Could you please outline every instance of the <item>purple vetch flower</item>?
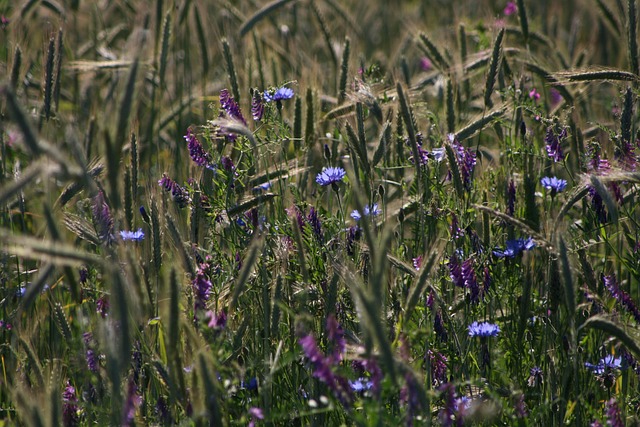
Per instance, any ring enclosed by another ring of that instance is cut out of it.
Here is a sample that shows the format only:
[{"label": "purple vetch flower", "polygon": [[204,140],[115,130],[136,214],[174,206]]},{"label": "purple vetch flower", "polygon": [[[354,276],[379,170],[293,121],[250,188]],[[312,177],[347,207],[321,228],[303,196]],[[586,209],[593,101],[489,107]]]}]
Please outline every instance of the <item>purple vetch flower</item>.
[{"label": "purple vetch flower", "polygon": [[433,67],[432,63],[430,59],[426,57],[422,57],[420,60],[420,69],[423,71],[430,71]]},{"label": "purple vetch flower", "polygon": [[89,332],[83,333],[83,339],[86,349],[85,357],[88,369],[92,372],[98,372],[99,363],[98,358],[93,349],[94,344],[93,335]]},{"label": "purple vetch flower", "polygon": [[493,337],[497,336],[500,331],[500,329],[498,325],[487,322],[483,322],[479,323],[475,321],[470,325],[468,326],[469,336],[474,337],[478,337],[482,338]]},{"label": "purple vetch flower", "polygon": [[450,427],[454,425],[454,421],[458,425],[463,425],[462,414],[458,413],[459,403],[457,398],[456,400],[456,389],[454,384],[450,383],[445,383],[437,390],[443,393],[444,403],[442,408],[438,414],[438,418],[442,427]]},{"label": "purple vetch flower", "polygon": [[613,396],[605,405],[606,409],[607,425],[614,427],[624,427],[625,423],[622,417],[622,412],[618,406],[616,399]]},{"label": "purple vetch flower", "polygon": [[220,92],[220,97],[221,115],[233,120],[239,121],[246,126],[247,123],[243,116],[239,106],[235,100],[231,95],[227,89],[222,89]]},{"label": "purple vetch flower", "polygon": [[312,335],[306,335],[299,339],[298,341],[305,355],[312,365],[313,371],[312,375],[327,385],[334,395],[344,406],[349,407],[353,401],[353,394],[347,379],[333,373],[333,361],[331,357],[325,357],[317,345],[315,339]]},{"label": "purple vetch flower", "polygon": [[178,206],[178,207],[183,208],[187,206],[190,201],[190,198],[187,190],[183,187],[178,184],[170,178],[164,173],[162,177],[157,183],[166,191],[171,193],[171,197]]},{"label": "purple vetch flower", "polygon": [[434,323],[434,332],[436,333],[436,337],[442,342],[447,342],[448,338],[448,335],[443,322],[442,315],[440,311],[435,312]]},{"label": "purple vetch flower", "polygon": [[511,216],[514,216],[515,212],[516,189],[515,182],[511,179],[508,186],[507,191],[507,209],[506,213]]},{"label": "purple vetch flower", "polygon": [[66,386],[62,394],[63,406],[63,422],[64,426],[75,426],[79,424],[79,415],[78,413],[79,409],[77,403],[78,401],[75,388],[71,384],[68,380]]},{"label": "purple vetch flower", "polygon": [[610,165],[608,160],[602,158],[602,149],[599,143],[595,142],[590,142],[587,148],[587,170],[592,171],[596,173],[605,173],[610,170]]},{"label": "purple vetch flower", "polygon": [[253,94],[252,101],[251,113],[254,121],[260,121],[264,114],[264,106],[262,97],[259,91],[255,90]]},{"label": "purple vetch flower", "polygon": [[561,192],[565,189],[567,185],[567,181],[556,177],[543,177],[540,182],[542,186],[546,189],[551,191],[551,196],[554,197],[557,193]]},{"label": "purple vetch flower", "polygon": [[465,279],[462,272],[462,268],[458,259],[457,255],[453,254],[449,259],[448,268],[449,268],[450,276],[455,286],[460,287],[464,287]]},{"label": "purple vetch flower", "polygon": [[5,15],[1,15],[0,18],[0,29],[4,30],[9,26],[10,22],[10,21]]},{"label": "purple vetch flower", "polygon": [[289,88],[283,86],[274,90],[265,90],[263,95],[266,102],[276,102],[293,98],[294,94],[293,89]]},{"label": "purple vetch flower", "polygon": [[518,11],[516,3],[513,1],[508,1],[503,11],[504,15],[509,16],[513,15],[514,14]]},{"label": "purple vetch flower", "polygon": [[541,96],[541,95],[535,88],[531,88],[533,89],[528,93],[529,98],[533,100],[535,102],[539,100]]},{"label": "purple vetch flower", "polygon": [[552,87],[549,91],[550,101],[551,106],[554,107],[559,104],[562,100],[563,99],[560,93],[557,89],[553,88]]},{"label": "purple vetch flower", "polygon": [[636,322],[640,325],[640,311],[635,303],[629,294],[622,290],[618,284],[614,275],[607,276],[603,274],[602,276],[602,280],[605,287],[618,302],[621,305],[633,316]]},{"label": "purple vetch flower", "polygon": [[143,240],[145,236],[144,231],[140,228],[136,231],[129,231],[123,230],[119,232],[120,236],[123,241],[127,241],[129,240],[139,242]]},{"label": "purple vetch flower", "polygon": [[354,253],[355,242],[360,238],[362,229],[357,225],[349,227],[347,234],[346,247],[348,255],[353,255]]},{"label": "purple vetch flower", "polygon": [[256,424],[258,420],[264,420],[264,414],[262,409],[257,407],[251,407],[248,412],[251,418],[251,420],[249,424],[248,423],[248,427],[255,427]]},{"label": "purple vetch flower", "polygon": [[224,310],[221,310],[218,314],[214,314],[212,311],[208,311],[209,316],[210,320],[208,324],[209,328],[221,330],[225,328],[227,321],[227,316]]},{"label": "purple vetch flower", "polygon": [[331,314],[327,317],[326,324],[327,341],[332,345],[332,353],[327,358],[331,364],[338,364],[342,359],[342,355],[346,348],[346,344],[344,336],[344,332],[341,326],[333,314]]},{"label": "purple vetch flower", "polygon": [[82,285],[86,285],[88,278],[89,273],[86,267],[84,266],[80,268],[79,273],[79,278],[80,282]]},{"label": "purple vetch flower", "polygon": [[187,128],[187,133],[184,137],[188,144],[189,153],[191,158],[199,166],[208,166],[210,162],[210,156],[204,149],[201,143],[193,132],[191,128]]},{"label": "purple vetch flower", "polygon": [[487,294],[491,287],[492,281],[490,270],[488,266],[484,266],[483,283],[483,294]]},{"label": "purple vetch flower", "polygon": [[109,297],[105,294],[100,297],[96,302],[96,311],[100,314],[102,318],[107,318],[110,307]]},{"label": "purple vetch flower", "polygon": [[456,158],[463,182],[464,186],[468,191],[471,187],[471,179],[476,163],[476,153],[460,144],[454,134],[449,134],[448,139],[451,146],[456,154]]},{"label": "purple vetch flower", "polygon": [[567,132],[566,128],[562,128],[558,133],[551,125],[547,130],[544,140],[546,144],[546,149],[548,157],[552,159],[555,162],[561,162],[563,159],[563,152],[561,147],[561,143],[567,136]]},{"label": "purple vetch flower", "polygon": [[212,285],[210,281],[202,271],[197,271],[195,277],[192,282],[193,289],[194,293],[194,310],[205,309],[206,303],[209,299]]},{"label": "purple vetch flower", "polygon": [[480,289],[478,285],[476,274],[473,265],[473,260],[470,258],[462,263],[461,270],[463,281],[463,286],[470,290],[470,300],[472,304],[476,304],[480,302]]},{"label": "purple vetch flower", "polygon": [[[382,213],[382,212],[379,208],[377,203],[372,204],[374,205],[369,206],[365,206],[363,209],[364,216],[376,216]],[[361,219],[363,215],[357,210],[353,210],[350,215],[353,219],[357,221]]]},{"label": "purple vetch flower", "polygon": [[635,147],[630,141],[626,141],[622,140],[616,146],[614,152],[615,157],[618,162],[624,170],[631,171],[636,171],[637,161],[638,161],[635,152]]},{"label": "purple vetch flower", "polygon": [[447,378],[447,366],[446,364],[448,360],[445,355],[437,351],[433,351],[429,349],[426,356],[429,358],[431,376],[433,385],[437,386],[446,382]]},{"label": "purple vetch flower", "polygon": [[319,242],[323,242],[323,234],[322,229],[321,222],[316,209],[313,207],[311,207],[308,215],[307,220]]},{"label": "purple vetch flower", "polygon": [[420,270],[423,259],[423,258],[421,255],[417,257],[412,259],[412,261],[414,268],[418,271]]},{"label": "purple vetch flower", "polygon": [[520,393],[516,400],[514,407],[516,416],[516,418],[521,419],[526,418],[528,414],[528,411],[527,406],[525,402],[525,397],[523,393]]},{"label": "purple vetch flower", "polygon": [[588,186],[588,191],[591,198],[591,206],[594,211],[599,222],[603,224],[607,222],[608,214],[602,197],[596,190],[594,186]]},{"label": "purple vetch flower", "polygon": [[528,251],[535,247],[535,243],[531,237],[526,239],[520,238],[513,240],[508,240],[506,243],[506,247],[504,250],[499,248],[494,249],[493,255],[499,258],[513,258],[515,257],[524,251]]},{"label": "purple vetch flower", "polygon": [[453,239],[458,239],[464,236],[465,234],[464,230],[459,227],[458,219],[455,213],[451,212],[450,214],[451,218],[451,223],[449,229],[450,229],[450,233]]},{"label": "purple vetch flower", "polygon": [[114,224],[109,207],[106,202],[102,191],[99,191],[97,195],[93,199],[93,203],[92,210],[96,228],[100,240],[108,245],[114,241]]},{"label": "purple vetch flower", "polygon": [[135,415],[137,408],[141,405],[142,401],[142,397],[138,393],[138,388],[133,378],[130,378],[128,384],[127,398],[124,405],[122,417],[122,426],[129,426],[133,423]]},{"label": "purple vetch flower", "polygon": [[338,167],[330,167],[328,168],[324,168],[316,177],[316,182],[322,186],[327,186],[332,184],[336,184],[342,181],[346,175],[346,171],[342,168]]}]

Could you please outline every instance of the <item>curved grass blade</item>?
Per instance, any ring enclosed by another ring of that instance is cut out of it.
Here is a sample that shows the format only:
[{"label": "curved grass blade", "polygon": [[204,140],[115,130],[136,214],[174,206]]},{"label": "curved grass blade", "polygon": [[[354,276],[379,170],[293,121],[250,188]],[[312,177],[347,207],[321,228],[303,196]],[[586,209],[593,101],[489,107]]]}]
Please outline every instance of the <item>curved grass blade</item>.
[{"label": "curved grass blade", "polygon": [[281,7],[295,0],[276,0],[267,4],[259,10],[253,15],[243,23],[239,30],[240,36],[243,37],[247,33],[259,22],[269,14]]}]

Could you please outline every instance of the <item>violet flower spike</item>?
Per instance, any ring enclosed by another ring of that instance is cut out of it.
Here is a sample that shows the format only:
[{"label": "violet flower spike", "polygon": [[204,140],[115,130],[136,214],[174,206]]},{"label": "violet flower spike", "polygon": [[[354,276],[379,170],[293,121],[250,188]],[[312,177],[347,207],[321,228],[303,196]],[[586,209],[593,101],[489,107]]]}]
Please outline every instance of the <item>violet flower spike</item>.
[{"label": "violet flower spike", "polygon": [[209,165],[210,161],[210,157],[208,153],[206,153],[202,145],[193,132],[191,128],[187,128],[187,133],[184,137],[188,144],[190,156],[195,163],[199,166],[205,166]]}]

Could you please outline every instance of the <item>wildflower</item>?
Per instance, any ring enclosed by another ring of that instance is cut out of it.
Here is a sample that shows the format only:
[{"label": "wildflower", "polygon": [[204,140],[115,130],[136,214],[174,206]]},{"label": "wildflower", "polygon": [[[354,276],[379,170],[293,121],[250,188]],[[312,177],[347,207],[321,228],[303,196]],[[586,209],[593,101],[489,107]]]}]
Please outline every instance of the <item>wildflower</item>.
[{"label": "wildflower", "polygon": [[240,387],[242,388],[250,391],[257,390],[258,388],[258,379],[255,377],[251,377],[248,382],[242,381],[241,380]]},{"label": "wildflower", "polygon": [[190,201],[188,192],[185,188],[181,186],[174,181],[165,174],[164,173],[162,177],[157,183],[166,191],[171,193],[172,198],[177,205],[181,208],[185,208]]},{"label": "wildflower", "polygon": [[444,326],[441,312],[437,311],[434,318],[434,332],[436,333],[436,337],[442,342],[447,342],[448,338],[448,335]]},{"label": "wildflower", "polygon": [[465,288],[469,289],[470,293],[470,299],[471,303],[478,303],[480,299],[480,289],[478,285],[477,278],[473,266],[473,262],[471,257],[462,263],[461,269],[462,277],[464,281],[463,284]]},{"label": "wildflower", "polygon": [[534,102],[540,99],[541,96],[539,92],[534,88],[532,88],[528,95],[530,99],[532,99]]},{"label": "wildflower", "polygon": [[264,418],[264,414],[262,409],[257,407],[251,407],[248,412],[251,417],[251,420],[248,426],[249,427],[255,427],[257,421],[259,420],[263,420]]},{"label": "wildflower", "polygon": [[464,185],[467,190],[470,189],[471,179],[476,162],[476,154],[458,142],[454,134],[449,134],[448,137],[449,142],[454,150],[456,154],[458,165]]},{"label": "wildflower", "polygon": [[326,323],[327,341],[332,344],[333,348],[332,354],[327,359],[333,364],[339,363],[342,359],[342,353],[345,351],[346,345],[344,337],[344,331],[333,314],[328,316]]},{"label": "wildflower", "polygon": [[531,237],[525,239],[520,238],[513,240],[508,240],[506,243],[506,249],[503,250],[498,248],[494,249],[493,255],[499,258],[513,258],[515,257],[524,251],[530,250],[535,247],[535,243]]},{"label": "wildflower", "polygon": [[114,239],[113,232],[114,223],[110,211],[109,207],[106,202],[102,191],[99,191],[97,195],[93,199],[93,203],[92,210],[97,232],[100,240],[108,245],[112,243]]},{"label": "wildflower", "polygon": [[487,294],[491,286],[492,280],[489,267],[485,266],[484,270],[483,281],[483,294]]},{"label": "wildflower", "polygon": [[422,57],[420,60],[420,66],[421,70],[426,72],[427,71],[431,70],[433,67],[432,63],[430,59],[426,57]]},{"label": "wildflower", "polygon": [[606,210],[602,196],[596,191],[595,187],[591,186],[588,186],[588,191],[591,198],[591,205],[594,211],[599,222],[603,224],[607,222],[608,215]]},{"label": "wildflower", "polygon": [[187,134],[183,137],[187,142],[190,155],[193,161],[199,166],[205,166],[209,165],[210,161],[210,157],[208,153],[204,149],[202,145],[193,132],[191,128],[187,128]]},{"label": "wildflower", "polygon": [[212,285],[205,275],[202,271],[197,271],[195,277],[192,282],[194,293],[194,310],[204,309],[209,298]]},{"label": "wildflower", "polygon": [[361,234],[361,228],[356,225],[349,227],[347,234],[346,248],[349,255],[353,255],[354,253],[355,242],[360,238]]},{"label": "wildflower", "polygon": [[446,157],[446,152],[445,148],[435,148],[427,155],[437,161],[438,163],[445,159],[445,155]]},{"label": "wildflower", "polygon": [[[379,208],[377,203],[372,204],[374,205],[369,206],[365,206],[363,209],[364,216],[376,216],[382,213],[382,212]],[[361,219],[362,218],[362,214],[357,210],[353,210],[350,215],[353,219],[357,221]]]},{"label": "wildflower", "polygon": [[98,372],[98,368],[99,364],[98,358],[93,349],[92,349],[94,341],[91,332],[87,332],[83,334],[83,339],[84,343],[87,348],[85,355],[86,360],[88,369],[92,372]]},{"label": "wildflower", "polygon": [[128,383],[127,399],[126,399],[123,410],[122,426],[128,426],[132,424],[134,419],[137,408],[141,405],[142,401],[142,397],[138,393],[138,388],[134,380],[131,378]]},{"label": "wildflower", "polygon": [[148,224],[152,223],[151,222],[151,220],[144,206],[139,207],[139,211],[144,222],[145,222]]},{"label": "wildflower", "polygon": [[294,90],[283,86],[273,91],[264,90],[264,98],[266,102],[275,102],[283,100],[287,100],[293,98],[294,94]]},{"label": "wildflower", "polygon": [[262,96],[256,89],[253,94],[251,111],[252,117],[254,121],[260,121],[264,114],[264,106]]},{"label": "wildflower", "polygon": [[232,172],[235,170],[235,166],[233,160],[229,157],[224,155],[221,159],[221,163],[223,167],[224,170],[228,172]]},{"label": "wildflower", "polygon": [[0,29],[5,30],[8,26],[10,24],[10,20],[4,15],[1,15],[0,18]]},{"label": "wildflower", "polygon": [[84,266],[80,268],[79,273],[79,278],[80,282],[82,285],[86,285],[88,278],[89,273],[86,267]]},{"label": "wildflower", "polygon": [[314,207],[311,207],[308,215],[307,220],[311,227],[315,235],[319,242],[323,242],[323,235],[321,223],[317,211]]},{"label": "wildflower", "polygon": [[96,311],[100,314],[102,318],[105,318],[108,314],[110,306],[110,304],[109,299],[107,295],[102,295],[96,302]]},{"label": "wildflower", "polygon": [[346,175],[346,171],[342,168],[338,167],[330,167],[328,168],[324,168],[316,177],[316,182],[322,186],[327,186],[332,184],[336,184],[342,181]]},{"label": "wildflower", "polygon": [[77,403],[78,401],[75,388],[71,384],[68,380],[67,384],[62,394],[63,404],[63,422],[64,426],[73,426],[78,425],[79,421],[79,417],[78,413],[79,409]]},{"label": "wildflower", "polygon": [[617,283],[614,275],[606,276],[602,274],[602,279],[604,286],[611,294],[634,318],[639,325],[640,323],[640,310],[635,303],[629,294],[622,290]]},{"label": "wildflower", "polygon": [[246,126],[247,123],[243,116],[239,106],[226,88],[220,91],[220,96],[221,116],[225,117],[225,113],[228,118],[229,118],[240,122]]},{"label": "wildflower", "polygon": [[527,381],[528,386],[531,387],[538,387],[542,384],[543,380],[543,376],[542,375],[543,373],[541,368],[537,366],[535,366],[530,369],[530,375]]},{"label": "wildflower", "polygon": [[565,128],[564,128],[557,134],[553,127],[548,127],[544,140],[546,144],[546,149],[548,157],[550,158],[555,162],[559,162],[563,160],[563,152],[560,144],[567,136],[567,132]]},{"label": "wildflower", "polygon": [[503,13],[504,11],[504,15],[509,16],[513,15],[513,14],[517,13],[517,6],[515,2],[513,1],[509,1],[505,7]]},{"label": "wildflower", "polygon": [[458,259],[455,254],[450,257],[448,265],[450,273],[450,277],[452,280],[455,286],[460,287],[464,287],[465,279],[463,275],[461,266]]},{"label": "wildflower", "polygon": [[412,261],[414,268],[418,271],[420,270],[423,259],[422,255],[417,257],[412,259]]},{"label": "wildflower", "polygon": [[227,320],[227,316],[224,310],[221,310],[217,315],[210,311],[209,310],[210,320],[208,326],[209,328],[216,329],[220,330],[225,328],[226,326]]},{"label": "wildflower", "polygon": [[515,408],[515,413],[517,418],[521,419],[527,417],[528,413],[527,406],[525,402],[524,395],[524,394],[521,393],[517,398],[514,406]]},{"label": "wildflower", "polygon": [[622,365],[622,359],[616,357],[612,355],[608,355],[601,359],[596,365],[586,362],[584,363],[585,367],[592,371],[595,375],[601,375],[610,370],[617,370],[621,369]]},{"label": "wildflower", "polygon": [[456,217],[455,213],[451,212],[451,219],[450,232],[453,239],[458,239],[464,236],[465,233],[464,230],[459,227],[458,222],[457,215]]},{"label": "wildflower", "polygon": [[426,355],[429,359],[431,376],[433,384],[436,386],[445,382],[447,378],[446,379],[447,369],[446,363],[448,359],[446,356],[439,352],[430,350],[427,350],[427,355]]},{"label": "wildflower", "polygon": [[637,163],[637,158],[635,154],[635,148],[633,144],[629,141],[622,140],[616,146],[614,152],[615,157],[622,167],[624,169],[630,171],[635,171]]},{"label": "wildflower", "polygon": [[144,231],[140,228],[136,231],[129,231],[123,230],[119,232],[122,239],[124,241],[130,240],[138,242],[143,240],[145,236]]},{"label": "wildflower", "polygon": [[500,329],[498,325],[487,322],[477,323],[479,322],[475,321],[468,327],[469,332],[469,336],[474,337],[479,337],[484,338],[497,336],[500,331]]},{"label": "wildflower", "polygon": [[558,192],[562,192],[567,186],[567,181],[556,177],[542,177],[541,182],[542,186],[551,191],[551,197],[554,197]]},{"label": "wildflower", "polygon": [[614,427],[624,427],[625,423],[623,420],[621,411],[617,404],[615,397],[612,397],[605,405],[606,409],[607,425]]}]

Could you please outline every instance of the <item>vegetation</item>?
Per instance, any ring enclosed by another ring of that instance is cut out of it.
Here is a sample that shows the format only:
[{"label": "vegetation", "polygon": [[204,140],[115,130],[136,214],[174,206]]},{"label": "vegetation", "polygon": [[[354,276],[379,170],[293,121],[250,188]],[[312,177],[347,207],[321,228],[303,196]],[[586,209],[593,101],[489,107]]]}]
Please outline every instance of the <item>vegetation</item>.
[{"label": "vegetation", "polygon": [[42,425],[561,425],[634,425],[640,423],[640,238],[638,101],[640,79],[636,0],[495,1],[481,0],[397,2],[316,0],[162,1],[0,0],[0,405],[3,424]]}]

